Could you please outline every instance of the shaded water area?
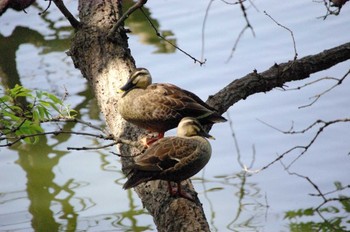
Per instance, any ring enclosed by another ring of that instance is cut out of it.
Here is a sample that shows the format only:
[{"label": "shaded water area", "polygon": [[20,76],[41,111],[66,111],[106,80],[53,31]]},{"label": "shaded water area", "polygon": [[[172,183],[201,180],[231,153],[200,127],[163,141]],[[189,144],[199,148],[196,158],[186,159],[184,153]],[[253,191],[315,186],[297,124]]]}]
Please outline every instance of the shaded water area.
[{"label": "shaded water area", "polygon": [[[280,133],[289,129],[302,130],[318,119],[327,121],[349,117],[350,102],[349,93],[350,82],[347,77],[343,83],[324,95],[310,107],[300,107],[312,103],[314,96],[323,92],[335,84],[330,80],[320,81],[299,90],[286,91],[277,89],[264,94],[257,94],[235,104],[224,115],[230,121],[214,126],[211,133],[217,140],[212,141],[213,155],[205,169],[192,178],[212,231],[310,231],[322,228],[327,231],[341,227],[345,230],[350,230],[350,200],[324,202],[317,189],[329,199],[350,197],[349,159],[350,123],[336,124],[324,130],[307,152],[295,161],[303,149],[294,150],[262,172],[253,173],[274,160],[279,155],[296,146],[305,146],[314,138],[317,128],[306,133],[291,135]],[[292,30],[299,58],[337,46],[350,40],[350,5],[346,3],[339,16],[329,16],[323,21],[326,10],[324,4],[313,1],[254,1],[254,6],[247,7],[247,13],[255,35],[249,30],[245,31],[232,57],[230,55],[236,39],[246,23],[239,6],[226,4],[222,1],[190,1],[181,4],[173,0],[148,1],[145,10],[162,35],[198,59],[205,58],[206,64],[201,66],[164,41],[157,37],[153,29],[140,12],[131,15],[126,22],[131,31],[129,45],[138,66],[149,68],[155,82],[170,82],[195,93],[205,100],[235,79],[242,77],[255,69],[260,73],[275,63],[285,62],[294,58],[293,42],[289,31],[279,26],[266,15],[264,11],[280,23]],[[0,231],[155,231],[156,227],[134,191],[121,189],[125,180],[118,157],[110,153],[114,148],[92,151],[68,151],[66,147],[98,146],[108,143],[97,139],[74,135],[42,136],[39,143],[34,145],[18,143],[9,148],[0,147]],[[48,3],[38,0],[38,4],[26,9],[27,13],[8,10],[0,19],[0,92],[19,84],[28,88],[52,92],[61,97],[68,93],[65,102],[78,112],[78,118],[100,127],[105,127],[103,118],[88,85],[65,52],[69,49],[71,38],[74,32],[59,11],[53,5],[41,16]],[[350,68],[348,61],[311,76],[310,80],[288,83],[284,89],[292,89],[323,77],[341,78]],[[59,129],[99,133],[81,124],[68,123],[44,125],[47,132]],[[67,1],[67,7],[76,14],[77,1]],[[125,1],[125,9],[133,2]],[[246,166],[251,172],[243,172]],[[284,167],[290,165],[288,172]]]}]

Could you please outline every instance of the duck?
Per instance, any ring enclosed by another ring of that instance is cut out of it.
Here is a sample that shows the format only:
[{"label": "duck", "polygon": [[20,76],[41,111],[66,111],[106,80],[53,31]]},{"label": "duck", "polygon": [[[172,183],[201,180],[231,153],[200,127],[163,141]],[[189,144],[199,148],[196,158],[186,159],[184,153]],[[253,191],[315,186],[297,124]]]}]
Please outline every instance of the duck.
[{"label": "duck", "polygon": [[[181,188],[181,182],[188,179],[196,174],[207,164],[210,159],[212,151],[210,143],[206,138],[215,139],[214,137],[207,133],[197,119],[190,117],[184,117],[180,122],[177,128],[177,135],[162,138],[153,143],[142,155],[138,156],[134,159],[134,163],[124,168],[124,170],[128,179],[123,186],[124,189],[129,189],[138,186],[139,184],[154,180],[163,180],[168,181],[169,192],[171,196],[178,196],[193,201],[192,196],[184,192]],[[174,190],[172,187],[171,182],[175,182],[178,187]]]},{"label": "duck", "polygon": [[132,73],[126,83],[119,89],[118,93],[123,93],[118,103],[118,110],[121,116],[127,121],[137,126],[145,129],[149,131],[158,133],[157,139],[163,138],[165,132],[178,126],[181,119],[185,117],[192,117],[198,119],[202,125],[228,121],[218,113],[215,109],[204,102],[198,96],[191,92],[183,89],[175,85],[167,83],[152,83],[152,78],[150,72],[145,68],[136,68]]}]

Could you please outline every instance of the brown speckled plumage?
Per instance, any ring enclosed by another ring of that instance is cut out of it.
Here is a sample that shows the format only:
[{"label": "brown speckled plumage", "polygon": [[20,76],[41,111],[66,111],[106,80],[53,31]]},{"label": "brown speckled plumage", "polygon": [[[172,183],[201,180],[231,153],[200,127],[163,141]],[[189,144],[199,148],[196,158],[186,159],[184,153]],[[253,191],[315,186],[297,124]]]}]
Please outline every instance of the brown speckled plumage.
[{"label": "brown speckled plumage", "polygon": [[155,132],[163,133],[168,130],[176,127],[183,117],[193,117],[199,120],[201,124],[213,123],[226,121],[226,119],[219,115],[213,108],[209,106],[194,94],[171,84],[157,83],[152,84],[151,76],[147,69],[141,68],[137,68],[131,75],[128,81],[121,89],[124,93],[118,104],[118,111],[124,119],[138,126],[149,130]]},{"label": "brown speckled plumage", "polygon": [[[189,178],[199,172],[209,161],[211,154],[211,147],[209,142],[203,137],[214,138],[206,133],[200,124],[195,118],[185,117],[181,121],[177,129],[177,136],[165,137],[152,144],[145,152],[145,153],[135,158],[135,164],[125,168],[128,172],[128,181],[124,184],[123,188],[126,189],[139,185],[140,183],[158,179],[163,180],[172,181],[178,183]],[[181,191],[179,186],[179,191]]]}]

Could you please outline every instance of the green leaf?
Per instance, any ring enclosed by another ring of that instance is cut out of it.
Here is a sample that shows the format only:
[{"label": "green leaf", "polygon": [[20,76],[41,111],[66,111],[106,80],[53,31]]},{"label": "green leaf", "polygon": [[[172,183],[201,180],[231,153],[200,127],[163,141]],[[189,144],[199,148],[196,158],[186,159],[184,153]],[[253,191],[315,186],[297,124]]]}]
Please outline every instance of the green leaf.
[{"label": "green leaf", "polygon": [[10,96],[6,95],[2,97],[1,96],[0,101],[1,104],[0,105],[2,105],[4,104],[5,105],[4,103],[7,102],[8,102],[12,101],[12,98]]},{"label": "green leaf", "polygon": [[71,109],[69,111],[69,115],[67,116],[72,117],[73,117],[73,118],[77,116],[78,114],[79,113],[75,110]]},{"label": "green leaf", "polygon": [[60,99],[54,95],[49,93],[45,93],[45,94],[48,98],[52,100],[52,102],[57,104],[62,105],[63,104],[61,99]]},{"label": "green leaf", "polygon": [[61,114],[60,110],[58,108],[54,103],[50,102],[51,107],[56,111],[56,112]]},{"label": "green leaf", "polygon": [[334,184],[337,190],[339,190],[343,189],[343,187],[341,183],[341,182],[336,181],[335,183],[334,181]]},{"label": "green leaf", "polygon": [[341,200],[340,201],[340,202],[343,206],[345,210],[345,211],[350,213],[350,199],[346,196],[341,195],[339,196]]}]

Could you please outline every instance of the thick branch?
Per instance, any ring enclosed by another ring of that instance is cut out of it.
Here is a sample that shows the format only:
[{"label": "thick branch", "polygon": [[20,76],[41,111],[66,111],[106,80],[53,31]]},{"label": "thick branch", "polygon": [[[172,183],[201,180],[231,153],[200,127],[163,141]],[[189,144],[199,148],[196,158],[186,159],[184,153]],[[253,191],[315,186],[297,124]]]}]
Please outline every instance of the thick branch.
[{"label": "thick branch", "polygon": [[227,111],[229,107],[240,100],[244,100],[251,95],[261,92],[267,92],[277,87],[282,87],[286,83],[292,81],[300,80],[308,78],[312,74],[327,69],[337,64],[350,59],[350,43],[346,43],[335,48],[329,49],[315,55],[307,56],[297,60],[279,64],[275,64],[270,68],[268,70],[261,73],[253,72],[239,79],[236,79],[224,88],[214,95],[209,97],[207,103],[215,107],[221,114]]}]

